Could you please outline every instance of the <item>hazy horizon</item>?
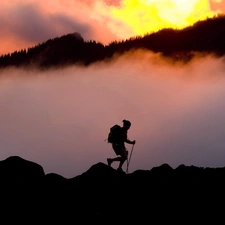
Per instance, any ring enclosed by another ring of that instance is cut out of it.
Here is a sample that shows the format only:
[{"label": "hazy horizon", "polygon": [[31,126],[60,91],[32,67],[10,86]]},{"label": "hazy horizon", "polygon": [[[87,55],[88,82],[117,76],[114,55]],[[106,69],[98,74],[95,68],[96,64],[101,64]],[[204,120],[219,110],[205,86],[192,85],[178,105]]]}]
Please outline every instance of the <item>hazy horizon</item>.
[{"label": "hazy horizon", "polygon": [[[67,178],[74,177],[81,174],[98,162],[106,163],[106,158],[116,156],[110,146],[105,140],[112,125],[117,124],[122,125],[122,120],[127,119],[131,121],[132,125],[128,135],[131,140],[136,140],[129,169],[129,173],[140,169],[149,170],[166,162],[174,168],[181,164],[205,167],[225,167],[225,104],[224,97],[225,93],[224,58],[217,59],[210,56],[203,58],[197,58],[191,63],[187,65],[171,63],[161,59],[160,55],[149,52],[138,51],[120,57],[109,63],[97,63],[87,68],[74,66],[62,69],[44,71],[9,68],[0,71],[0,140],[1,146],[0,157],[1,161],[10,156],[16,155],[35,162],[41,165],[46,173],[56,173]],[[130,153],[132,145],[126,145]],[[118,164],[114,162],[113,167],[117,168]],[[122,168],[126,171],[126,162]]]}]

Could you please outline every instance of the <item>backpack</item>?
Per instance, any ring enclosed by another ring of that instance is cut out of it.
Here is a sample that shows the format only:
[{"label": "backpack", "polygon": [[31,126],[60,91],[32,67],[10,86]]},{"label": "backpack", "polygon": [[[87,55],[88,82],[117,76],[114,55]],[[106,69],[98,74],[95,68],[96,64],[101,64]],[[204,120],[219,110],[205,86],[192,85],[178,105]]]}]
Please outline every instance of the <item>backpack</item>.
[{"label": "backpack", "polygon": [[115,125],[110,128],[110,132],[109,132],[107,140],[108,140],[108,143],[118,143],[120,141],[121,137],[121,128],[120,126],[116,124],[117,125]]}]

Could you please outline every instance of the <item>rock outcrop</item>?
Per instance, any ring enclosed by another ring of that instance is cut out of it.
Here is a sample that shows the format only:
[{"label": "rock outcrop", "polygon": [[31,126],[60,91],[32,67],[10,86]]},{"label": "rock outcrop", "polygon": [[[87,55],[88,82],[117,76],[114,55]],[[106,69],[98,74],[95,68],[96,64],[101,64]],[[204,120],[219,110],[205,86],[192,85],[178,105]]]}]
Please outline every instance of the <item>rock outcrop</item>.
[{"label": "rock outcrop", "polygon": [[107,224],[113,222],[126,222],[151,223],[180,222],[178,223],[209,222],[213,218],[215,224],[217,219],[222,219],[223,212],[224,194],[225,186],[223,181],[225,176],[225,167],[221,168],[205,168],[181,165],[174,169],[167,164],[160,165],[149,170],[138,170],[128,174],[117,171],[105,164],[100,162],[90,167],[90,169],[76,177],[68,179],[56,174],[45,174],[43,168],[39,165],[16,156],[12,156],[4,160],[0,161],[1,198],[2,214],[8,222],[24,222],[28,221],[32,224],[37,222],[43,224],[44,222],[69,224],[79,222],[95,222]]}]

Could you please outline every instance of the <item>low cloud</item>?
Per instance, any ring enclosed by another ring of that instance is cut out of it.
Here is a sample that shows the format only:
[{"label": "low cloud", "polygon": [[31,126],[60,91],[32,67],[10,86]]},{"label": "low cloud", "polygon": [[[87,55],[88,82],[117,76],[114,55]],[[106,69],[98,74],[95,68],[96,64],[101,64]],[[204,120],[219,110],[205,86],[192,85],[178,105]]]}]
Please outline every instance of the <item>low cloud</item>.
[{"label": "low cloud", "polygon": [[[120,57],[109,63],[96,64],[88,68],[70,67],[60,70],[54,70],[42,72],[11,69],[1,71],[0,94],[0,140],[1,146],[0,159],[13,155],[17,155],[36,162],[43,166],[46,173],[52,172],[60,174],[66,177],[73,177],[82,173],[95,163],[102,162],[106,163],[106,158],[115,156],[111,147],[105,140],[110,127],[116,123],[122,125],[122,119],[129,119],[133,125],[129,131],[129,138],[136,141],[129,170],[131,172],[138,169],[147,169],[167,163],[176,168],[181,164],[208,167],[224,167],[225,147],[225,122],[224,117],[225,111],[224,94],[225,96],[224,59],[217,59],[210,56],[198,59],[187,65],[172,64],[157,55],[139,51]],[[128,150],[131,151],[131,146],[127,145]],[[117,167],[116,163],[112,166]]]}]

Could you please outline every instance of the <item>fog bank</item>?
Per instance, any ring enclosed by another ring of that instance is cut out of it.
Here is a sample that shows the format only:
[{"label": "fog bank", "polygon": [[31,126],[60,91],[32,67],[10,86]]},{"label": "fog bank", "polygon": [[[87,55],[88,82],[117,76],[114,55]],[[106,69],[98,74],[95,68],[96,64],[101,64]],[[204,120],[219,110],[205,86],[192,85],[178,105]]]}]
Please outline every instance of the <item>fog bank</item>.
[{"label": "fog bank", "polygon": [[[0,159],[2,160],[12,155],[17,155],[40,164],[44,169],[45,173],[56,173],[68,178],[78,175],[84,172],[94,164],[100,162],[106,163],[106,158],[116,156],[110,146],[105,140],[110,127],[116,123],[122,125],[122,119],[129,119],[132,124],[128,134],[131,140],[136,140],[129,169],[129,173],[139,169],[148,169],[166,163],[175,168],[181,164],[208,167],[225,167],[225,99],[224,59],[217,59],[210,57],[198,59],[187,65],[172,64],[160,59],[160,56],[149,53],[135,52],[135,53],[121,57],[110,63],[96,64],[87,68],[81,68],[74,66],[64,69],[41,72],[36,70],[8,69],[0,72]],[[114,163],[112,167],[117,168],[118,164]],[[132,146],[126,145],[130,152]],[[126,163],[123,168],[126,170]]]}]

